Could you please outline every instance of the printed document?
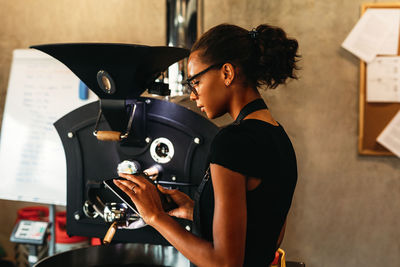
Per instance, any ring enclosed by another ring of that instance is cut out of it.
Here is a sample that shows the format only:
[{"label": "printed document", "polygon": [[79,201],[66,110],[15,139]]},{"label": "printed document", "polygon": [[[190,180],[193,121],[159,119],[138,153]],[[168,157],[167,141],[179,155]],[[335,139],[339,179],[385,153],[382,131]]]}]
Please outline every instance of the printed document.
[{"label": "printed document", "polygon": [[397,55],[399,35],[400,19],[400,9],[379,9],[369,8],[360,19],[342,44],[342,47],[346,49],[361,59],[366,62],[370,62],[378,55]]},{"label": "printed document", "polygon": [[66,162],[61,141],[54,127],[53,123],[66,114],[83,105],[96,100],[96,96],[90,91],[89,100],[80,100],[79,95],[79,79],[62,63],[46,54],[32,49],[18,49],[14,51],[4,112],[0,141],[0,199],[18,200],[59,205],[66,205]]},{"label": "printed document", "polygon": [[380,56],[382,57],[377,57],[371,62],[367,64],[366,90],[367,94],[367,102],[400,102],[400,56]]}]

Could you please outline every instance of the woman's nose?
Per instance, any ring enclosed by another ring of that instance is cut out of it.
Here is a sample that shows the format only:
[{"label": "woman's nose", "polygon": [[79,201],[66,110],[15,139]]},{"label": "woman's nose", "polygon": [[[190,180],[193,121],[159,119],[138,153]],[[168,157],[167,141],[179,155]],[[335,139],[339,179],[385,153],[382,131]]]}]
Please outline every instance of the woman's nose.
[{"label": "woman's nose", "polygon": [[190,99],[191,101],[195,101],[197,98],[197,97],[193,92],[192,90],[190,93]]}]

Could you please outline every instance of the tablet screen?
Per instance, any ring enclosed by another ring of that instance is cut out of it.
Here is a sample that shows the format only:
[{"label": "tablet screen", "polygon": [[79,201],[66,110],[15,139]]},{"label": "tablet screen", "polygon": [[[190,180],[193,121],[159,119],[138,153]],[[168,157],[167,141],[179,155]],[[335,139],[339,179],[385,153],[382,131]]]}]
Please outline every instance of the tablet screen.
[{"label": "tablet screen", "polygon": [[[129,208],[133,210],[134,212],[140,216],[139,212],[137,210],[135,205],[127,194],[121,190],[118,186],[115,185],[113,181],[115,179],[104,180],[103,182],[108,189],[109,189],[116,195],[126,204],[127,204]],[[116,179],[125,180],[127,179],[121,178],[114,178]]]}]

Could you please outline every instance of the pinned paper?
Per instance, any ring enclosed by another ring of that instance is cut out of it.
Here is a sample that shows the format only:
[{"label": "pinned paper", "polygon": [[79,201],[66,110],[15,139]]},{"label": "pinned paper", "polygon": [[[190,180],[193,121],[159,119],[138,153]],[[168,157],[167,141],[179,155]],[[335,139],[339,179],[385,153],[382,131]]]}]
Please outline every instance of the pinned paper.
[{"label": "pinned paper", "polygon": [[400,18],[400,9],[379,9],[369,8],[360,19],[342,44],[342,47],[346,49],[361,59],[366,62],[372,62],[377,55],[396,55],[397,53],[399,36]]},{"label": "pinned paper", "polygon": [[395,116],[389,123],[378,137],[377,140],[378,142],[400,158],[400,109]]},{"label": "pinned paper", "polygon": [[376,57],[372,62],[367,64],[367,73],[366,86],[367,98],[366,98],[368,102],[400,102],[400,56],[389,56],[387,57]]}]

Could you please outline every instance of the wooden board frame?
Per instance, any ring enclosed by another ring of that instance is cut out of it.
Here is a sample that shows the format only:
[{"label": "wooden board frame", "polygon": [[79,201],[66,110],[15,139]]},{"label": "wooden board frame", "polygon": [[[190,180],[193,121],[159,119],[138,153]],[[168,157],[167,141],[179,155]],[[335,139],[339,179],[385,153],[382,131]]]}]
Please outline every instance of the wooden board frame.
[{"label": "wooden board frame", "polygon": [[[377,144],[376,139],[400,108],[400,103],[368,103],[366,100],[366,62],[360,60],[360,77],[359,100],[359,127],[358,148],[359,154],[363,155],[382,156],[393,156],[395,155],[378,143]],[[400,9],[400,2],[395,3],[364,3],[361,7],[361,17],[368,8],[396,8]],[[400,44],[397,55],[400,55]]]}]

